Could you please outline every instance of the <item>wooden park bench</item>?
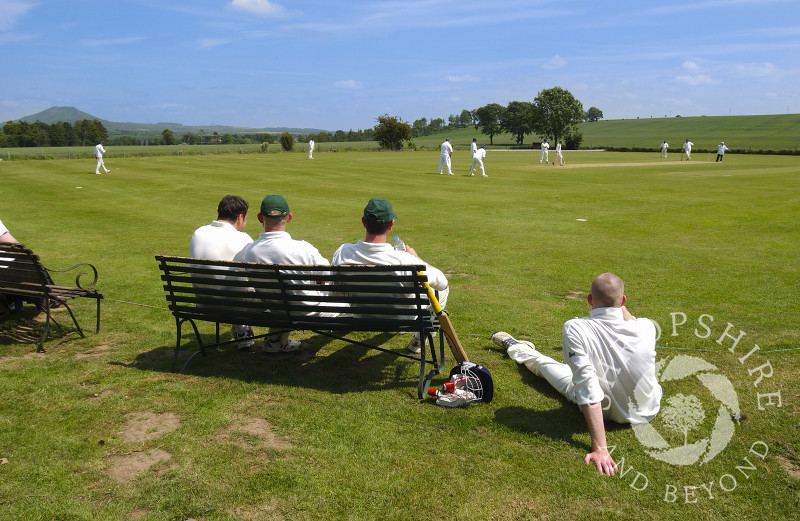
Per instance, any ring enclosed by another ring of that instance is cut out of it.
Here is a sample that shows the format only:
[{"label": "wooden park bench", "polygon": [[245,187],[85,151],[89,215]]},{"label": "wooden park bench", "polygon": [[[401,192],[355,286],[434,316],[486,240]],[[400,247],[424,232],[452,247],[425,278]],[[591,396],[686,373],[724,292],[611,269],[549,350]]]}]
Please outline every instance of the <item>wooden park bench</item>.
[{"label": "wooden park bench", "polygon": [[[205,355],[207,349],[235,342],[220,340],[220,324],[236,324],[273,328],[272,333],[304,330],[397,356],[419,361],[418,395],[421,399],[426,393],[433,375],[438,374],[444,357],[444,336],[439,334],[438,353],[432,337],[439,329],[438,319],[430,313],[423,265],[366,266],[362,265],[334,266],[301,266],[206,260],[167,256],[157,256],[167,302],[176,322],[177,337],[172,366],[174,372],[181,346],[181,327],[187,322],[192,326],[199,348],[184,362],[181,372],[197,353]],[[416,355],[405,350],[401,352],[363,343],[346,336],[349,332],[416,333],[420,339],[421,353]],[[216,336],[213,344],[205,345],[196,327],[199,320],[216,323]],[[336,316],[322,316],[322,312]],[[310,291],[312,295],[300,293]]]},{"label": "wooden park bench", "polygon": [[[59,342],[71,334],[78,333],[81,337],[85,336],[72,311],[67,303],[71,300],[83,297],[96,299],[97,303],[95,334],[99,332],[100,324],[100,301],[103,297],[94,286],[97,280],[97,270],[91,264],[81,263],[64,270],[49,270],[40,263],[38,256],[21,244],[3,242],[0,246],[0,294],[32,302],[46,314],[44,329],[36,351],[43,352],[43,347],[49,331],[50,323],[54,323],[65,335]],[[66,308],[77,330],[69,333],[52,317],[52,309],[62,305]],[[76,274],[75,286],[65,286],[53,284],[50,273],[65,273],[83,269]],[[81,278],[89,272],[94,276],[85,287]]]}]

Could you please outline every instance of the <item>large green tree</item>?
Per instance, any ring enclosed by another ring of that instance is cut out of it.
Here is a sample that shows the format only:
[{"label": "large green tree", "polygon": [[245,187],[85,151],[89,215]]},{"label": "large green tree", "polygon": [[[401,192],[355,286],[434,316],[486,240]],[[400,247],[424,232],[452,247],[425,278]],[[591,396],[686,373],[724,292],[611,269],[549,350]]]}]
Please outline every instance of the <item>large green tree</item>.
[{"label": "large green tree", "polygon": [[414,121],[412,127],[412,133],[413,137],[418,137],[425,136],[429,134],[428,122],[426,118],[423,117]]},{"label": "large green tree", "polygon": [[76,121],[74,126],[78,141],[83,145],[95,144],[101,141],[108,139],[108,132],[102,123],[97,119],[91,120],[85,119]]},{"label": "large green tree", "polygon": [[459,117],[459,123],[461,127],[466,127],[473,123],[473,116],[472,112],[466,109],[463,109]]},{"label": "large green tree", "polygon": [[541,90],[534,100],[533,131],[546,138],[551,138],[553,143],[563,139],[568,133],[575,132],[576,125],[582,121],[584,117],[583,105],[568,91],[559,87]]},{"label": "large green tree", "polygon": [[589,122],[595,122],[603,118],[603,112],[599,109],[595,107],[590,107],[587,111],[585,116],[585,120]]},{"label": "large green tree", "polygon": [[397,118],[386,115],[382,115],[377,118],[378,124],[374,127],[373,134],[374,139],[380,144],[382,148],[393,150],[401,150],[403,147],[403,141],[410,140],[412,136],[411,125],[402,121]]},{"label": "large green tree", "polygon": [[479,108],[475,112],[475,116],[476,122],[475,127],[480,130],[482,134],[489,135],[490,139],[490,144],[493,144],[493,136],[502,132],[502,120],[505,108],[498,104],[492,103]]},{"label": "large green tree", "polygon": [[522,145],[525,134],[530,134],[533,129],[533,118],[534,112],[532,103],[528,102],[512,101],[507,106],[501,118],[501,126],[503,130],[515,136],[517,145]]},{"label": "large green tree", "polygon": [[162,138],[164,145],[174,145],[177,143],[175,138],[174,133],[171,129],[165,128],[162,132]]}]

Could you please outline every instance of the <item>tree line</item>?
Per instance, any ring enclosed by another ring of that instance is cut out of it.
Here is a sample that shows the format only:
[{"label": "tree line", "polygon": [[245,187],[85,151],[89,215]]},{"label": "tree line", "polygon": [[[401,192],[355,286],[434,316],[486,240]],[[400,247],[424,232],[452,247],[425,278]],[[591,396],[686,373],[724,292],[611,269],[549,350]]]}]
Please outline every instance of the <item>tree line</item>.
[{"label": "tree line", "polygon": [[460,116],[450,116],[450,125],[445,126],[443,119],[433,119],[429,122],[424,118],[416,120],[412,125],[397,118],[386,115],[379,116],[373,135],[383,148],[398,150],[402,148],[404,140],[409,142],[414,137],[422,136],[468,126],[472,124],[484,134],[489,136],[491,145],[496,134],[507,133],[513,135],[518,146],[522,146],[526,135],[535,134],[554,143],[561,141],[567,148],[577,149],[582,141],[582,135],[577,129],[578,122],[587,121],[597,121],[603,117],[602,111],[594,106],[584,113],[583,104],[568,91],[559,87],[554,87],[540,92],[532,102],[512,101],[505,107],[494,102],[472,111],[463,110]]},{"label": "tree line", "polygon": [[[420,137],[474,125],[482,133],[489,136],[491,145],[496,134],[508,133],[514,136],[517,145],[522,147],[526,136],[534,134],[553,143],[560,141],[569,149],[578,149],[583,137],[577,130],[577,124],[582,121],[597,121],[604,116],[595,106],[584,112],[582,104],[567,90],[555,87],[540,92],[532,102],[512,101],[507,106],[491,103],[474,110],[463,109],[459,115],[450,115],[446,123],[443,118],[420,118],[409,124],[398,118],[385,115],[378,117],[378,124],[373,128],[354,130],[291,135],[294,141],[306,142],[313,138],[316,142],[338,142],[377,141],[384,148],[396,150],[402,148],[404,140],[410,142],[413,137]],[[102,141],[111,146],[223,144],[279,143],[282,137],[264,132],[241,134],[197,133],[185,133],[179,137],[168,127],[157,136],[118,136],[110,138],[107,130],[98,119],[60,122],[49,125],[40,121],[30,123],[23,121],[7,122],[0,133],[0,147],[88,146]]]},{"label": "tree line", "polygon": [[[108,131],[99,119],[83,119],[73,123],[63,122],[48,124],[38,121],[31,123],[23,121],[8,121],[0,131],[0,148],[19,147],[57,147],[93,145],[101,141],[108,145],[115,146],[165,145],[230,144],[276,143],[280,141],[280,136],[265,132],[235,134],[214,132],[206,133],[201,129],[199,133],[192,132],[176,135],[172,129],[165,128],[160,135],[140,136],[125,135],[110,137]],[[306,142],[310,139],[320,142],[348,142],[373,140],[373,128],[355,131],[351,129],[347,132],[339,130],[333,133],[326,131],[306,135],[298,134],[292,135],[297,141]]]},{"label": "tree line", "polygon": [[9,121],[2,128],[0,135],[0,147],[86,146],[95,144],[108,138],[108,132],[102,123],[98,120],[83,119],[75,121],[73,125],[67,122],[60,122],[49,125],[40,121],[30,123],[23,121],[15,122]]}]

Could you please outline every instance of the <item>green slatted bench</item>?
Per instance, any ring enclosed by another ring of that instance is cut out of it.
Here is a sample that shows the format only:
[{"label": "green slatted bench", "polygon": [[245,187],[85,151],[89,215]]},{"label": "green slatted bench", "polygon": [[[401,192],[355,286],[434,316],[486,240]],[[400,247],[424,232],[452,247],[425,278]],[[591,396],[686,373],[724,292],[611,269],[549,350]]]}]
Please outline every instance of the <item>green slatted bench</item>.
[{"label": "green slatted bench", "polygon": [[[197,354],[206,355],[207,350],[237,341],[220,339],[220,324],[241,324],[283,331],[307,331],[419,362],[418,397],[424,397],[433,376],[439,373],[444,357],[444,339],[439,335],[438,350],[433,340],[440,327],[437,320],[430,312],[424,265],[367,266],[361,265],[335,266],[298,266],[209,260],[157,255],[158,262],[168,307],[175,319],[177,339],[172,364],[174,372],[182,346],[182,325],[191,324],[199,348],[190,355],[180,368],[181,373]],[[415,333],[419,335],[422,350],[418,355],[405,351],[390,350],[348,338],[350,332]],[[198,331],[197,322],[216,323],[216,334],[214,343],[204,343]],[[312,291],[314,295],[305,295],[302,291]]]}]

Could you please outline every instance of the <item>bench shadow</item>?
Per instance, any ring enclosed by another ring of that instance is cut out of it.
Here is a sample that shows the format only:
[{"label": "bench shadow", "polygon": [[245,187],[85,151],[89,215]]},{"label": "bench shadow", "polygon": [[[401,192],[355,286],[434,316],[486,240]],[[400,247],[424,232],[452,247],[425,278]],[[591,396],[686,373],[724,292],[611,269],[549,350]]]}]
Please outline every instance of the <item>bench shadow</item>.
[{"label": "bench shadow", "polygon": [[[589,452],[591,447],[587,436],[588,432],[585,421],[580,409],[577,405],[570,402],[548,384],[545,380],[534,375],[524,366],[519,366],[518,371],[523,381],[536,391],[550,398],[558,400],[562,406],[554,409],[540,410],[529,407],[517,406],[501,407],[495,411],[495,421],[515,431],[528,435],[545,437],[551,440],[566,443],[579,449]],[[606,433],[627,429],[628,425],[619,424],[610,420],[604,420]],[[583,439],[578,438],[579,434]]]},{"label": "bench shadow", "polygon": [[[251,382],[265,383],[313,389],[339,394],[381,389],[406,389],[410,395],[416,398],[419,369],[419,361],[398,356],[355,344],[348,344],[321,334],[315,334],[302,340],[303,345],[300,350],[289,353],[265,353],[261,351],[262,339],[256,339],[256,344],[247,351],[241,351],[233,344],[206,350],[206,356],[198,355],[184,369],[183,374],[204,377],[222,377]],[[132,364],[122,364],[126,367],[149,371],[170,372],[174,349],[173,345],[158,347],[138,355]],[[370,336],[356,338],[362,343],[384,347],[398,335],[391,333],[377,333]],[[180,368],[190,354],[199,349],[193,335],[184,337],[176,369]],[[394,351],[405,352],[407,336],[402,336],[403,342],[394,341]],[[318,354],[330,343],[341,343],[341,348]],[[214,334],[202,334],[203,343],[214,343]]]},{"label": "bench shadow", "polygon": [[[0,346],[7,345],[20,345],[24,344],[31,345],[36,349],[44,331],[45,312],[32,305],[26,305],[22,311],[10,312],[0,315]],[[72,335],[77,335],[77,330],[68,328],[63,325],[64,321],[61,312],[64,308],[60,307],[51,311],[51,326],[48,331],[44,346],[45,351],[49,348],[55,347]],[[58,342],[53,343],[54,339]]]}]

